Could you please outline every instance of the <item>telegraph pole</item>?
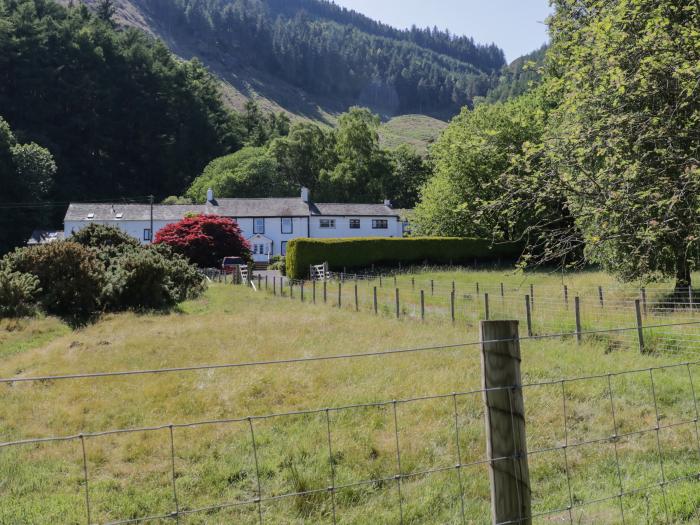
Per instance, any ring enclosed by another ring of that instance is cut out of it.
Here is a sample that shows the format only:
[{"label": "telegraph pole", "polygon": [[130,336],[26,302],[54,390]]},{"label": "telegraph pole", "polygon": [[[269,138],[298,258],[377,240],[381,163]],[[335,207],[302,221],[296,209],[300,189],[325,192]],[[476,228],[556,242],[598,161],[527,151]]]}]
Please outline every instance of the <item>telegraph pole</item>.
[{"label": "telegraph pole", "polygon": [[150,242],[152,245],[154,237],[153,224],[153,211],[154,197],[153,195],[149,195],[150,213]]}]

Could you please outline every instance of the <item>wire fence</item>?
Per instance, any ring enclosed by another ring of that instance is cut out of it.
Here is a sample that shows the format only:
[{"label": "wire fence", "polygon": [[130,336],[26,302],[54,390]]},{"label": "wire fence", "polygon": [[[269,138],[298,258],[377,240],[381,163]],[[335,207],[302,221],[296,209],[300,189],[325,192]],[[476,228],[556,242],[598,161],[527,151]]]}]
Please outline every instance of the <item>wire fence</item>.
[{"label": "wire fence", "polygon": [[[370,516],[379,522],[498,523],[564,522],[569,523],[696,523],[698,516],[696,496],[700,477],[700,440],[695,383],[700,366],[699,360],[622,371],[534,381],[504,380],[502,384],[488,386],[489,360],[483,358],[484,388],[264,414],[117,428],[66,435],[27,437],[0,442],[0,465],[10,473],[0,484],[0,523],[18,523],[12,506],[21,506],[23,499],[41,495],[41,485],[15,486],[13,476],[20,464],[41,464],[45,447],[56,447],[61,460],[58,471],[45,474],[75,481],[65,487],[75,508],[84,507],[84,523],[143,523],[161,520],[185,523],[227,522],[240,523],[366,523]],[[512,363],[520,363],[519,346],[560,338],[563,334],[515,337],[382,351],[188,367],[0,379],[0,386],[43,389],[58,382],[152,374],[176,374],[225,368],[262,367],[327,360],[381,358],[388,355],[479,348],[502,357],[504,344],[519,347]],[[137,487],[155,494],[149,506],[115,509],[113,496],[118,479],[135,475],[140,457],[125,457],[110,467],[103,451],[121,440],[148,443],[148,487]],[[500,473],[523,480],[527,481],[510,496],[521,513],[505,521],[492,516],[492,506],[498,495],[491,480]],[[589,336],[638,331],[636,326],[586,332]],[[493,442],[498,438],[512,453],[494,454]],[[59,517],[32,516],[31,522],[62,522]],[[507,415],[490,428],[483,420]],[[649,329],[667,329],[674,325],[655,325]],[[491,372],[505,368],[501,361]],[[208,442],[203,455],[200,443]]]},{"label": "wire fence", "polygon": [[[691,289],[657,290],[620,288],[614,292],[598,287],[574,292],[566,287],[560,288],[527,286],[515,293],[503,284],[486,286],[476,283],[472,286],[454,282],[447,283],[434,280],[420,282],[411,274],[380,277],[375,280],[347,280],[348,274],[334,274],[339,278],[322,281],[307,281],[258,275],[255,281],[258,289],[281,297],[389,317],[435,322],[452,322],[475,328],[480,320],[519,319],[529,335],[569,333],[580,339],[582,332],[593,329],[605,329],[633,325],[638,325],[638,333],[625,331],[610,341],[611,349],[637,347],[646,352],[661,352],[682,355],[696,354],[700,349],[700,335],[693,323],[700,320],[700,304]],[[653,331],[648,325],[671,325]]]}]

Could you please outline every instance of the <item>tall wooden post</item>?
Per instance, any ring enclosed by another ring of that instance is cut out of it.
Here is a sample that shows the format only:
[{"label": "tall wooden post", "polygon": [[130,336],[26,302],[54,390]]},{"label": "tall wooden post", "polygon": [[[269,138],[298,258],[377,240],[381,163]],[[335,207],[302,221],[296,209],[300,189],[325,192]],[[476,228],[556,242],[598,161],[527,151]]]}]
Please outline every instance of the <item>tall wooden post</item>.
[{"label": "tall wooden post", "polygon": [[520,364],[521,359],[518,330],[518,321],[481,321],[480,326],[483,397],[485,405],[486,447],[490,481],[492,518],[493,524],[512,523],[531,525],[531,492],[528,461]]},{"label": "tall wooden post", "polygon": [[312,282],[312,300],[313,304],[316,304],[316,282],[314,279]]},{"label": "tall wooden post", "polygon": [[273,276],[273,295],[277,296],[276,289],[276,276]]},{"label": "tall wooden post", "polygon": [[302,280],[300,287],[300,300],[303,304],[304,300],[304,286],[305,282],[303,281]]},{"label": "tall wooden post", "polygon": [[425,304],[424,291],[420,289],[420,304],[421,320],[425,320]]},{"label": "tall wooden post", "polygon": [[640,300],[636,298],[635,302],[635,306],[636,320],[638,336],[639,348],[640,352],[644,352],[644,341],[643,328],[642,317],[641,313]]},{"label": "tall wooden post", "polygon": [[431,279],[430,284],[431,282],[431,296],[435,295],[434,294],[434,280]]},{"label": "tall wooden post", "polygon": [[488,320],[490,319],[489,298],[489,294],[485,292],[484,297],[485,319]]},{"label": "tall wooden post", "polygon": [[265,278],[265,290],[268,290],[268,276],[266,273]]},{"label": "tall wooden post", "polygon": [[395,288],[395,300],[396,314],[396,318],[399,319],[400,317],[400,304],[399,291],[399,287]]},{"label": "tall wooden post", "polygon": [[531,307],[529,295],[525,295],[526,320],[527,324],[527,333],[528,337],[532,337],[533,333],[532,326],[532,322]]},{"label": "tall wooden post", "polygon": [[600,303],[601,308],[604,308],[604,299],[603,290],[602,286],[598,286],[599,303]]},{"label": "tall wooden post", "polygon": [[324,280],[323,283],[323,300],[324,304],[327,303],[327,280]]},{"label": "tall wooden post", "polygon": [[568,286],[566,285],[564,285],[564,303],[567,310],[568,310],[569,305],[568,296]]},{"label": "tall wooden post", "polygon": [[575,312],[576,334],[577,342],[580,343],[582,339],[582,334],[580,310],[580,299],[578,295],[574,299]]},{"label": "tall wooden post", "polygon": [[534,309],[534,285],[532,284],[530,284],[530,296],[531,308]]},{"label": "tall wooden post", "polygon": [[500,290],[501,298],[504,298],[504,285],[501,281],[500,286]]},{"label": "tall wooden post", "polygon": [[413,276],[411,280],[412,282],[412,289],[415,289],[415,279]]},{"label": "tall wooden post", "polygon": [[377,292],[377,288],[375,285],[373,288],[373,307],[375,315],[379,314],[378,313],[378,307]]},{"label": "tall wooden post", "polygon": [[450,294],[450,301],[451,319],[453,323],[455,320],[455,293],[453,290]]},{"label": "tall wooden post", "polygon": [[647,314],[647,307],[646,290],[643,286],[641,289],[641,296],[642,302],[643,312],[646,317]]},{"label": "tall wooden post", "polygon": [[341,308],[342,306],[342,281],[339,281],[338,284],[338,291],[337,304],[338,308]]},{"label": "tall wooden post", "polygon": [[354,285],[354,292],[355,306],[355,310],[358,311],[359,311],[358,291],[358,286],[356,282]]}]

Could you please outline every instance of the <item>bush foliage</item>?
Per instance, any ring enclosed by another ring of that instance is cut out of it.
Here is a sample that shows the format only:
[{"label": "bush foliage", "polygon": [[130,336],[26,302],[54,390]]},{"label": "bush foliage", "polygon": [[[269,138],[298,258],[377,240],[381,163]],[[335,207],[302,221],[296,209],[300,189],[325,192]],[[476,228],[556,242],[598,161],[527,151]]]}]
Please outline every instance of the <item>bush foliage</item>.
[{"label": "bush foliage", "polygon": [[37,278],[42,291],[38,296],[38,303],[45,312],[62,317],[73,323],[85,321],[99,312],[105,280],[105,267],[96,256],[94,251],[74,242],[63,241],[27,248],[17,249],[5,257],[5,264],[10,270],[33,275]]},{"label": "bush foliage", "polygon": [[430,263],[439,264],[453,263],[457,264],[472,263],[476,260],[480,261],[505,260],[517,260],[523,248],[515,244],[504,244],[492,245],[491,241],[484,239],[417,237],[415,238],[362,238],[340,239],[313,239],[301,238],[290,241],[287,247],[286,266],[287,273],[290,278],[302,278],[308,275],[310,265],[328,262],[330,269],[353,268],[367,267],[373,264],[389,265]]},{"label": "bush foliage", "polygon": [[219,266],[225,256],[239,256],[250,259],[250,245],[244,238],[238,224],[231,219],[212,215],[198,215],[191,217],[187,217],[176,223],[169,224],[157,232],[155,244],[166,244],[176,253],[183,255],[193,263],[203,268]]},{"label": "bush foliage", "polygon": [[104,311],[115,311],[171,308],[179,302],[196,297],[204,290],[203,278],[197,268],[165,245],[144,246],[119,230],[99,225],[92,225],[77,234],[70,240],[16,250],[0,261],[0,316],[13,317],[31,314],[38,306],[47,313],[59,316],[74,325],[82,324]]},{"label": "bush foliage", "polygon": [[0,317],[20,317],[32,314],[35,309],[36,299],[40,290],[38,278],[29,274],[11,271],[9,268],[0,268]]}]

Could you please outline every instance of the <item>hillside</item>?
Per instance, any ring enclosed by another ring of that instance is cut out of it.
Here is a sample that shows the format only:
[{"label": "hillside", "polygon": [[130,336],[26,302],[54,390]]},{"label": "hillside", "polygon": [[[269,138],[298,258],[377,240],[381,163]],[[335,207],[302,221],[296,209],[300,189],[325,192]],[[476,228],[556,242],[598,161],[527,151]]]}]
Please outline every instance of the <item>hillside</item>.
[{"label": "hillside", "polygon": [[392,149],[402,144],[407,144],[414,147],[420,153],[425,153],[430,145],[436,140],[447,125],[446,122],[424,115],[419,115],[413,114],[394,117],[382,124],[379,130],[380,140],[382,147]]},{"label": "hillside", "polygon": [[249,97],[259,100],[263,108],[277,111],[281,109],[300,117],[332,123],[332,116],[354,105],[367,106],[384,117],[412,113],[429,115],[445,120],[496,85],[499,73],[505,62],[503,52],[496,45],[481,45],[466,37],[458,37],[433,29],[398,30],[323,0],[217,0],[205,3],[188,0],[115,0],[115,19],[119,24],[137,27],[163,40],[173,52],[184,58],[197,57],[222,80],[225,100],[239,110]]}]

